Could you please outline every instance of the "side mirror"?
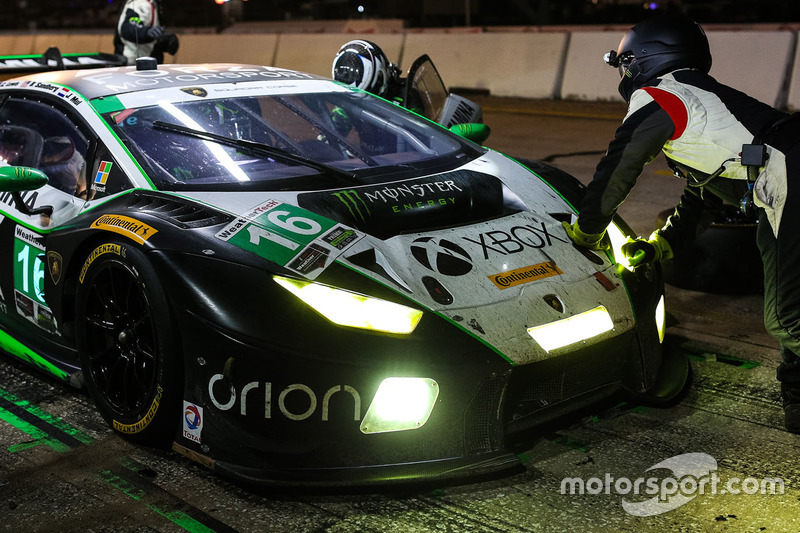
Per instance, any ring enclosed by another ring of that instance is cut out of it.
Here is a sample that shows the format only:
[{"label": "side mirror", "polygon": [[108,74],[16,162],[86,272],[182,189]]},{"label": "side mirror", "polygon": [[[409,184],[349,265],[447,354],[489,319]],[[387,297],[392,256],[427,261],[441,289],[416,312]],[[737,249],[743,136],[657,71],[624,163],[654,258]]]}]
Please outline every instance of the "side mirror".
[{"label": "side mirror", "polygon": [[7,192],[11,192],[17,210],[27,215],[31,216],[41,214],[51,215],[53,210],[52,206],[43,206],[32,210],[24,201],[20,193],[23,191],[30,191],[38,189],[49,183],[49,179],[43,171],[34,168],[15,166],[4,166],[0,168],[0,191]]},{"label": "side mirror", "polygon": [[488,138],[491,132],[490,126],[482,123],[465,123],[463,124],[455,124],[449,128],[450,131],[460,136],[476,143],[480,144]]},{"label": "side mirror", "polygon": [[9,192],[16,192],[36,190],[47,184],[49,180],[45,173],[37,169],[28,167],[8,166],[2,166],[0,169],[0,191]]}]

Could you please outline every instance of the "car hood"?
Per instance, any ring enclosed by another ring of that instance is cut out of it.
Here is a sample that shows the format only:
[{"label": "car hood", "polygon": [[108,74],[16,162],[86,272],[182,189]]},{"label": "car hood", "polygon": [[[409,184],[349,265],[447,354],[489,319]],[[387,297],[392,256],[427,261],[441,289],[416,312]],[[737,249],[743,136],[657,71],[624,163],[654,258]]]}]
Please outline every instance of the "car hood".
[{"label": "car hood", "polygon": [[217,237],[274,261],[306,278],[316,279],[334,260],[390,287],[493,347],[512,363],[526,363],[557,355],[558,351],[547,351],[532,342],[527,330],[602,306],[608,311],[615,328],[586,342],[596,342],[634,328],[633,311],[617,266],[605,255],[575,248],[560,223],[575,213],[569,204],[545,182],[513,160],[492,151],[452,171],[393,182],[306,193],[183,194],[237,216]]}]

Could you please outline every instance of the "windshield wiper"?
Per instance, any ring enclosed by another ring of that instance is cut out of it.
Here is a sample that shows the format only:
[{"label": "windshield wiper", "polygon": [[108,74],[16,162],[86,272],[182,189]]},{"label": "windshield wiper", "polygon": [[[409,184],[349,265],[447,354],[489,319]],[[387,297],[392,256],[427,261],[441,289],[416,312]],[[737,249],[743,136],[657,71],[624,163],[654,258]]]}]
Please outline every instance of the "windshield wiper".
[{"label": "windshield wiper", "polygon": [[265,155],[293,162],[312,168],[321,172],[334,175],[354,184],[363,184],[355,174],[290,152],[283,149],[256,142],[243,139],[239,139],[191,128],[178,124],[161,121],[153,121],[153,127],[202,139],[210,140],[258,155]]}]

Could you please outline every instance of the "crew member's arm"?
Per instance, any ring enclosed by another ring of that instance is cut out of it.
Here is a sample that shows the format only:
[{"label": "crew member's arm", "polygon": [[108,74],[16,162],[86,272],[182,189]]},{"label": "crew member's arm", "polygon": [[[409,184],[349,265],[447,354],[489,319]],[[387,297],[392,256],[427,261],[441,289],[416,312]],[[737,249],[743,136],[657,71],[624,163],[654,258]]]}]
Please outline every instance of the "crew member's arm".
[{"label": "crew member's arm", "polygon": [[632,190],[644,166],[657,156],[666,142],[671,138],[674,132],[674,124],[669,115],[656,102],[652,101],[627,116],[616,132],[615,137],[610,143],[606,154],[598,164],[593,178],[589,185],[579,213],[578,223],[582,231],[588,234],[600,234],[605,230],[619,207]]}]

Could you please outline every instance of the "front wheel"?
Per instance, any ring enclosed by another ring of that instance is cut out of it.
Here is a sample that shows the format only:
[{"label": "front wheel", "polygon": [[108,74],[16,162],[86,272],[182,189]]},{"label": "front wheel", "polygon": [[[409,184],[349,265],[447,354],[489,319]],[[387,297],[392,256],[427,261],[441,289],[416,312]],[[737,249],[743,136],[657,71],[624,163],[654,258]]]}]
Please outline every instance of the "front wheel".
[{"label": "front wheel", "polygon": [[109,241],[99,245],[87,256],[79,276],[76,297],[76,339],[83,372],[88,388],[104,418],[115,431],[132,441],[148,445],[165,446],[173,440],[180,413],[180,400],[183,386],[182,367],[165,292],[149,262],[141,250],[123,242]]}]

